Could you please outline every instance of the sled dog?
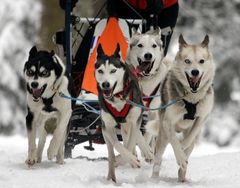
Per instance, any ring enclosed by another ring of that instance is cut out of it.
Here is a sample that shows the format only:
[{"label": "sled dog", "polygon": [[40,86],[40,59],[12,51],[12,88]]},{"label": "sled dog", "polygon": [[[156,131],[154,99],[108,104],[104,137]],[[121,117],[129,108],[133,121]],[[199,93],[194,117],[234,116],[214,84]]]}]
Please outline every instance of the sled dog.
[{"label": "sled dog", "polygon": [[[56,157],[56,162],[60,164],[64,164],[64,151],[63,151],[67,127],[69,119],[71,115],[71,101],[64,99],[59,96],[60,91],[69,96],[68,86],[69,82],[67,77],[65,75],[65,66],[58,56],[53,51],[49,52],[45,51],[38,51],[34,45],[30,51],[28,60],[25,64],[24,69],[24,73],[27,89],[27,110],[26,123],[28,139],[28,157],[25,163],[30,166],[41,162],[42,158],[42,154],[46,139],[47,133],[54,133],[47,152],[49,161]],[[36,148],[36,138],[38,132],[39,138],[38,145]]]},{"label": "sled dog", "polygon": [[[160,27],[153,31],[149,31],[145,34],[141,34],[134,30],[133,29],[133,34],[130,40],[129,45],[127,56],[127,62],[130,66],[139,83],[142,92],[144,105],[147,108],[158,108],[160,105],[160,96],[158,96],[160,91],[160,87],[163,80],[168,70],[168,66],[164,60],[164,50],[162,46],[161,33]],[[154,142],[153,135],[157,136],[156,132],[154,132],[155,127],[159,120],[157,120],[158,116],[158,111],[151,111],[146,110],[144,113],[144,117],[147,119],[147,123],[144,128],[146,128],[148,132],[145,132],[145,136],[148,142],[149,143]]]},{"label": "sled dog", "polygon": [[178,174],[178,181],[182,182],[186,181],[186,173],[189,157],[200,134],[201,129],[207,117],[212,110],[214,102],[214,91],[212,86],[215,73],[215,67],[212,56],[208,48],[209,38],[207,34],[201,44],[195,45],[188,45],[181,34],[179,37],[179,49],[172,66],[162,84],[161,91],[161,101],[162,105],[167,104],[174,100],[179,100],[176,103],[159,112],[160,118],[160,128],[156,143],[154,163],[152,176],[157,177],[158,176],[163,153],[167,144],[170,143],[173,149],[179,167]]},{"label": "sled dog", "polygon": [[[140,167],[140,163],[134,153],[136,144],[138,144],[143,153],[150,159],[153,157],[149,146],[146,142],[140,130],[140,127],[142,119],[142,109],[128,104],[127,99],[139,104],[142,104],[141,93],[137,82],[131,74],[126,64],[121,61],[120,54],[120,46],[118,45],[112,57],[105,54],[100,43],[97,50],[97,60],[95,64],[95,75],[97,83],[99,100],[101,111],[102,127],[102,131],[108,150],[108,163],[109,167],[107,179],[116,182],[115,171],[115,161],[114,148],[118,151],[123,159],[128,162],[134,167]],[[116,125],[120,127],[123,140],[123,146],[118,140],[115,130]]]}]

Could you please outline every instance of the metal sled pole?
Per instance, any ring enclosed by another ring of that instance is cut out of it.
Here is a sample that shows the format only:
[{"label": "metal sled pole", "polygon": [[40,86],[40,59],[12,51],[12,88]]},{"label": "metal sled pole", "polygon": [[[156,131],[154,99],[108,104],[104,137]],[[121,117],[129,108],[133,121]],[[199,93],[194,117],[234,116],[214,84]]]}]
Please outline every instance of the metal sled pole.
[{"label": "metal sled pole", "polygon": [[68,76],[71,76],[72,62],[72,25],[71,14],[72,10],[71,5],[71,0],[66,0],[65,11],[65,36],[66,52],[66,56],[67,72]]}]

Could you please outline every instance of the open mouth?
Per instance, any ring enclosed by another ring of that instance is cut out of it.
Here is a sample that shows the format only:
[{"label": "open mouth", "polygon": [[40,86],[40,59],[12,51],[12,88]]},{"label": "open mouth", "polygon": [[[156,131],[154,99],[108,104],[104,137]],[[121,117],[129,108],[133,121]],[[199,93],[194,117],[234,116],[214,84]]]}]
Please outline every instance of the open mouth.
[{"label": "open mouth", "polygon": [[114,89],[115,89],[117,83],[115,83],[113,87],[108,89],[102,89],[102,90],[104,97],[104,98],[108,99],[112,98]]},{"label": "open mouth", "polygon": [[138,60],[139,66],[136,68],[139,69],[141,71],[144,76],[149,76],[150,73],[154,64],[155,60],[153,61],[142,61],[139,57]]},{"label": "open mouth", "polygon": [[31,90],[33,97],[35,101],[39,101],[38,100],[42,95],[44,92],[46,88],[47,84],[45,84],[40,88],[38,88],[34,89],[36,88],[31,88]]},{"label": "open mouth", "polygon": [[195,76],[191,77],[186,73],[185,72],[190,88],[191,88],[191,92],[193,93],[197,93],[197,90],[200,84],[203,73],[201,76]]}]

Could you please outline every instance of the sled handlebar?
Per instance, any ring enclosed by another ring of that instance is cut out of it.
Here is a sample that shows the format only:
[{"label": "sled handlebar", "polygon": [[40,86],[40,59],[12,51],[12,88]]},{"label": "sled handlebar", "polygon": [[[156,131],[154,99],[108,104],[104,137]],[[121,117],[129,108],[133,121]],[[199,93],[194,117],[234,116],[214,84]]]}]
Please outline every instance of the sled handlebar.
[{"label": "sled handlebar", "polygon": [[[77,23],[90,23],[88,22],[94,23],[99,21],[103,18],[92,18],[80,17],[76,16],[75,21]],[[141,19],[123,19],[126,20],[126,21],[131,23],[134,24],[141,24],[145,21]]]}]

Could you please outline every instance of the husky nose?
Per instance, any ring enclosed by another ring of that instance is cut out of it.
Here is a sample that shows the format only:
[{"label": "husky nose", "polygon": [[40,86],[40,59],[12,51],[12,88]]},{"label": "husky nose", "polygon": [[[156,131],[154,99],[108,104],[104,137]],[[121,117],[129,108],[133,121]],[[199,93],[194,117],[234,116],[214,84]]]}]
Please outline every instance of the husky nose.
[{"label": "husky nose", "polygon": [[146,53],[145,55],[144,53],[144,58],[147,60],[151,60],[152,58],[152,54],[150,53]]},{"label": "husky nose", "polygon": [[198,76],[199,74],[199,70],[195,69],[191,71],[191,74],[194,76]]},{"label": "husky nose", "polygon": [[39,84],[37,83],[39,82],[32,82],[31,85],[32,88],[37,88]]},{"label": "husky nose", "polygon": [[102,85],[103,89],[109,89],[110,87],[110,83],[108,82],[103,82]]}]

